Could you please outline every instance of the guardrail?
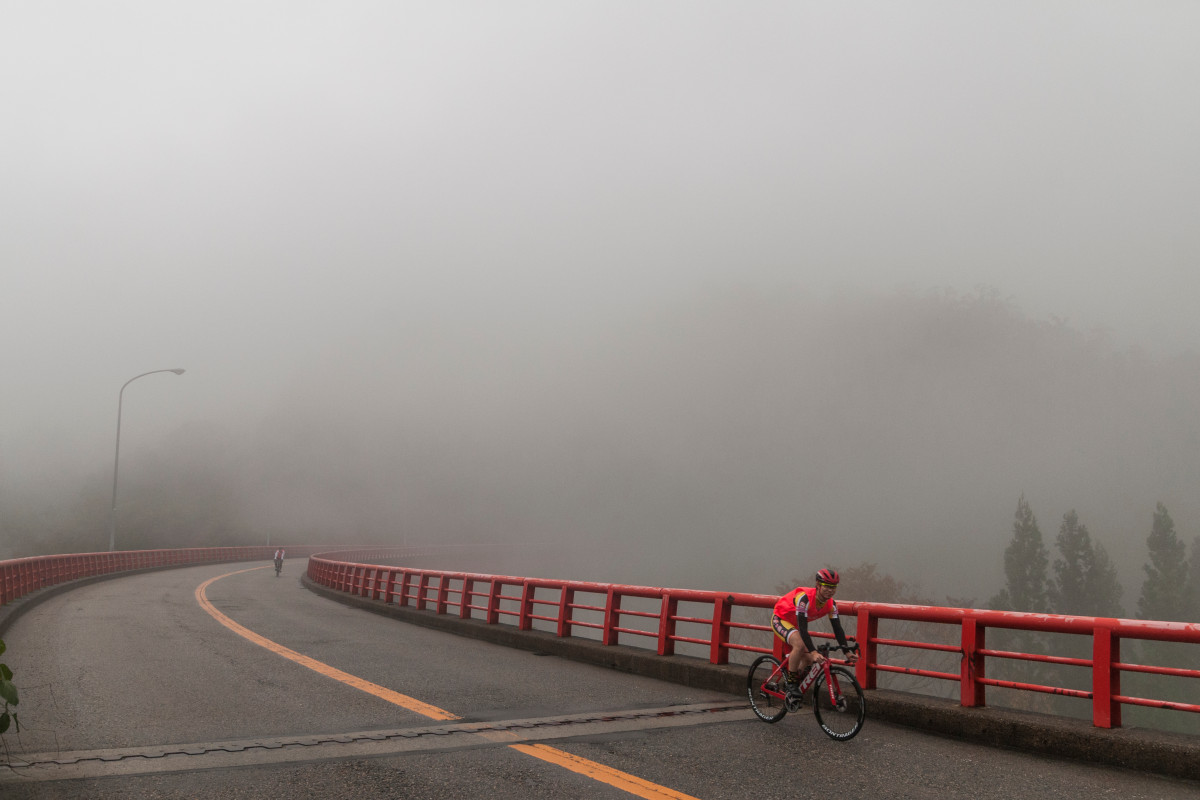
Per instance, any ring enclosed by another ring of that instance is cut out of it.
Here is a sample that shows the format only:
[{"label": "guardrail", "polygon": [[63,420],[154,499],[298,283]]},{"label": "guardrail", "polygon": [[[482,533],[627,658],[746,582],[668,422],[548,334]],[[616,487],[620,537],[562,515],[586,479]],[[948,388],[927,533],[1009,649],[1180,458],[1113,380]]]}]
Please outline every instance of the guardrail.
[{"label": "guardrail", "polygon": [[280,547],[286,550],[288,557],[308,557],[318,553],[330,558],[340,558],[352,555],[358,558],[386,558],[400,555],[411,557],[438,555],[453,557],[457,552],[486,550],[488,546],[468,545],[404,546],[351,546],[322,544],[318,545],[274,545],[163,549],[36,556],[0,561],[0,607],[39,589],[82,578],[145,569],[152,569],[194,564],[264,560],[269,561]]},{"label": "guardrail", "polygon": [[[899,673],[959,683],[961,706],[985,706],[988,685],[1091,700],[1093,726],[1105,728],[1120,727],[1123,704],[1200,713],[1200,705],[1121,694],[1121,676],[1129,672],[1199,680],[1200,670],[1121,662],[1121,641],[1136,640],[1200,644],[1200,624],[1132,620],[888,604],[838,600],[841,617],[854,619],[861,655],[855,670],[864,689],[876,689],[879,673]],[[607,646],[634,641],[669,657],[680,644],[703,648],[711,664],[728,664],[731,652],[782,654],[783,646],[767,625],[775,596],[570,581],[409,568],[344,560],[362,553],[347,552],[317,554],[309,559],[308,577],[333,589],[393,604],[497,624],[513,624],[520,630],[545,629],[561,637],[575,635],[580,628]],[[984,645],[988,628],[1071,634],[1091,637],[1091,659],[990,649]],[[988,658],[1074,666],[1091,670],[1091,691],[988,678]],[[957,673],[881,663],[880,647],[958,654],[961,667]],[[925,641],[880,637],[880,625],[884,620],[932,623],[959,629],[951,640]],[[738,641],[752,634],[775,645],[769,649]],[[757,613],[762,623],[744,620],[746,608]],[[1189,662],[1200,663],[1200,651]],[[388,557],[385,551],[370,558]]]},{"label": "guardrail", "polygon": [[[37,590],[81,578],[134,570],[160,568],[192,564],[262,560],[270,561],[278,546],[250,546],[246,547],[221,547],[125,551],[39,556],[0,561],[0,607]],[[329,550],[331,546],[285,546],[289,557],[310,556],[314,553]]]}]

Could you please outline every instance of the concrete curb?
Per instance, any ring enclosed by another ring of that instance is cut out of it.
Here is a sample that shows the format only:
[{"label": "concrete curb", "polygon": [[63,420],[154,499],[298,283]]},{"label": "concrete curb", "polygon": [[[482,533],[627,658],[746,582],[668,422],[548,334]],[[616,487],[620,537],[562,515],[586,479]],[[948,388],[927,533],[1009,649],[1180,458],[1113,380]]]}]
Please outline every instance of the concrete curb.
[{"label": "concrete curb", "polygon": [[[889,690],[872,690],[867,693],[868,717],[976,743],[1119,767],[1190,780],[1200,780],[1200,737],[1135,728],[1101,729],[1081,720],[996,708],[963,708],[953,701]],[[544,631],[520,631],[511,625],[490,625],[482,621],[392,605],[330,589],[302,575],[301,584],[318,595],[397,620],[518,649],[545,653],[701,689],[745,695],[746,667],[738,665],[714,665],[696,657],[681,656],[662,657],[649,650],[621,645],[605,646],[595,641],[560,637]]]}]

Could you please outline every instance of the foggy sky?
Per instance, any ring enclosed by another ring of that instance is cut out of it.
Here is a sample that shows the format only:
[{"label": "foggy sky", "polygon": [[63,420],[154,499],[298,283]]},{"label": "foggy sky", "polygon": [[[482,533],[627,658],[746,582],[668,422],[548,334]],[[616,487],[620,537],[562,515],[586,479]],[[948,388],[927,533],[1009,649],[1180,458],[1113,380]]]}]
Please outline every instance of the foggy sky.
[{"label": "foggy sky", "polygon": [[[61,483],[66,491],[111,469],[118,388],[130,377],[152,369],[187,368],[185,376],[149,375],[126,390],[121,455],[131,470],[181,429],[205,432],[209,445],[239,462],[255,459],[236,448],[303,410],[291,443],[338,441],[338,431],[394,425],[405,398],[436,398],[423,429],[503,429],[507,410],[545,390],[547,362],[588,366],[627,350],[597,345],[739,292],[784,293],[831,314],[848,294],[992,288],[1034,319],[1057,319],[1163,358],[1198,349],[1200,107],[1197,98],[1199,8],[1191,3],[633,3],[365,3],[222,2],[197,4],[6,2],[0,34],[0,251],[5,275],[0,300],[0,499]],[[565,407],[525,421],[534,438],[582,436],[589,423]],[[686,505],[665,495],[642,520],[666,518]],[[561,498],[553,519],[565,527],[577,509]],[[347,492],[383,480],[377,471],[348,481]],[[1063,507],[1038,510],[1051,536]],[[620,395],[629,419],[638,417],[637,393]],[[587,380],[591,401],[603,406],[603,381]],[[447,384],[475,401],[447,402]],[[1004,491],[1003,515],[1010,515],[1017,492]],[[775,416],[753,433],[767,441]]]}]

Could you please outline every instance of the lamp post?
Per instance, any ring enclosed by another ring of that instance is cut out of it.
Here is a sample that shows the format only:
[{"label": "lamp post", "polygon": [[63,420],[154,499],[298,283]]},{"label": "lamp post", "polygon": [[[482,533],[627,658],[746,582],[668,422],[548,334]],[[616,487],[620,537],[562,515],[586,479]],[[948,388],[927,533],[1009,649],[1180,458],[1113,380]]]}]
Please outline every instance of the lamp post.
[{"label": "lamp post", "polygon": [[180,368],[149,371],[136,376],[128,380],[121,388],[119,394],[116,436],[116,447],[114,460],[112,502],[110,517],[110,535],[109,552],[115,551],[115,543],[117,495],[117,487],[119,460],[120,444],[121,414],[123,399],[123,393],[126,387],[135,380],[148,375],[165,372],[171,372],[177,375],[181,375],[186,371]]}]

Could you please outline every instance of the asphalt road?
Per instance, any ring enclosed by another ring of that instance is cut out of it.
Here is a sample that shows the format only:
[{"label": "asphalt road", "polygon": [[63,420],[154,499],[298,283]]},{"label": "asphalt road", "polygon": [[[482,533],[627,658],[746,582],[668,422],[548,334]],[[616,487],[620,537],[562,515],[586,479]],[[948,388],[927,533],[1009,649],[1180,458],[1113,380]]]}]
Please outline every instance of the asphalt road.
[{"label": "asphalt road", "polygon": [[[857,739],[840,744],[825,737],[808,713],[791,715],[775,726],[759,722],[733,698],[419,628],[319,598],[298,584],[304,560],[294,560],[277,579],[269,568],[243,571],[245,565],[214,565],[148,573],[91,584],[50,598],[18,619],[6,635],[6,659],[22,692],[22,734],[5,736],[9,760],[33,765],[0,771],[2,800],[42,798],[491,798],[795,798],[850,795],[887,798],[1121,797],[1167,799],[1200,797],[1200,784],[962,743],[871,720]],[[218,623],[198,602],[196,587],[227,572],[205,590],[213,607],[250,632],[312,660],[306,667]],[[400,705],[390,691],[413,699],[456,719],[439,719]],[[315,671],[341,671],[343,680]]]}]

